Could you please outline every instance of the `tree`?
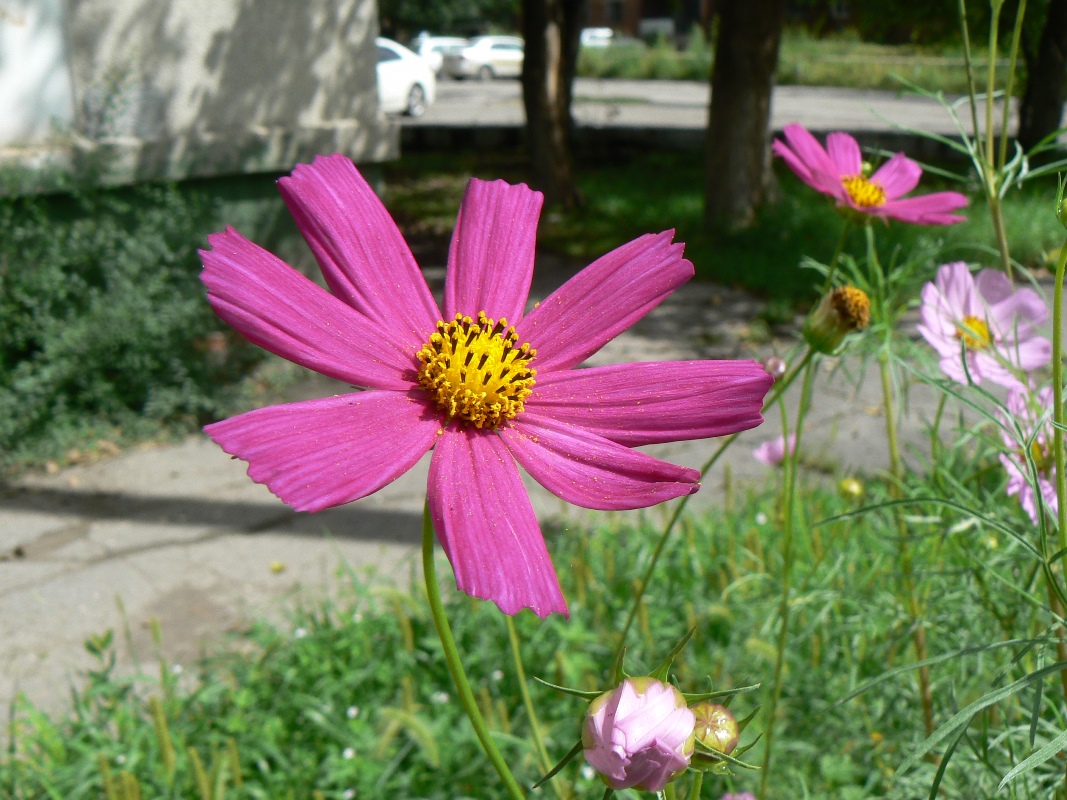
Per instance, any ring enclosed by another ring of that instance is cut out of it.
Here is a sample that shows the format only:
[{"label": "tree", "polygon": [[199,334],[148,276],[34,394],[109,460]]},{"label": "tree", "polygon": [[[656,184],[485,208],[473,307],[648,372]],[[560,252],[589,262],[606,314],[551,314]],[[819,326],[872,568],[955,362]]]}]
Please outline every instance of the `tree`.
[{"label": "tree", "polygon": [[425,30],[435,34],[450,33],[464,35],[472,35],[484,32],[488,26],[500,26],[509,28],[515,24],[519,10],[519,0],[379,0],[379,20],[383,34],[390,37],[407,39]]},{"label": "tree", "polygon": [[706,144],[705,171],[705,219],[710,227],[732,229],[747,227],[754,222],[756,213],[775,186],[770,166],[769,135],[771,99],[787,0],[724,0],[720,6]]},{"label": "tree", "polygon": [[532,185],[546,194],[546,202],[571,208],[580,203],[581,198],[574,180],[571,142],[573,126],[570,108],[579,47],[580,28],[588,9],[588,0],[523,0],[522,26],[525,43],[522,82],[526,121],[526,140],[532,167]]},{"label": "tree", "polygon": [[1027,81],[1021,102],[1019,127],[1017,138],[1024,149],[1028,150],[1049,134],[1060,128],[1065,100],[1065,78],[1067,74],[1067,0],[1050,0],[1044,24],[1035,50],[1032,40],[1024,36],[1023,51],[1027,67]]}]

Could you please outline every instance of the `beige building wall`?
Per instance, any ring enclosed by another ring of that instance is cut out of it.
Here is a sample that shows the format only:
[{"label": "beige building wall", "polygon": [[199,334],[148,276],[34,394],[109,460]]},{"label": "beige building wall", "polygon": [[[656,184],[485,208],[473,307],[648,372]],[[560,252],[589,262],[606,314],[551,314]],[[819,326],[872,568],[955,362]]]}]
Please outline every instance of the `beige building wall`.
[{"label": "beige building wall", "polygon": [[[71,96],[68,130],[52,134],[50,148],[73,162],[98,164],[107,182],[286,169],[319,153],[342,152],[363,163],[397,157],[397,127],[378,111],[376,73],[377,6],[375,0],[62,0],[65,52]],[[40,151],[41,141],[7,143]],[[0,61],[0,84],[8,65]]]}]

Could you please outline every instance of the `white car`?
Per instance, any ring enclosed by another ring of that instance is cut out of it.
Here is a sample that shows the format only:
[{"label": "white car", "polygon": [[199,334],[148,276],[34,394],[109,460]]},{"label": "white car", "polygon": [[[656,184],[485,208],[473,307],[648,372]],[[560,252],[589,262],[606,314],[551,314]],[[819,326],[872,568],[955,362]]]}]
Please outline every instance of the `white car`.
[{"label": "white car", "polygon": [[446,54],[444,58],[444,71],[453,77],[460,78],[477,78],[481,80],[488,80],[497,77],[521,77],[524,52],[524,42],[520,37],[510,36],[483,36],[471,40],[471,44],[457,53]]},{"label": "white car", "polygon": [[614,35],[614,31],[608,27],[597,27],[593,28],[585,28],[580,31],[580,47],[603,48],[608,47],[613,43]]},{"label": "white car", "polygon": [[469,45],[469,40],[461,37],[437,36],[422,36],[412,42],[411,49],[424,59],[437,76],[440,78],[444,62],[444,56],[449,53],[458,52]]},{"label": "white car", "polygon": [[421,116],[429,105],[433,103],[436,93],[436,77],[425,61],[412,51],[391,40],[379,37],[376,41],[378,54],[377,75],[379,102],[382,111],[388,113],[402,113],[414,117]]}]

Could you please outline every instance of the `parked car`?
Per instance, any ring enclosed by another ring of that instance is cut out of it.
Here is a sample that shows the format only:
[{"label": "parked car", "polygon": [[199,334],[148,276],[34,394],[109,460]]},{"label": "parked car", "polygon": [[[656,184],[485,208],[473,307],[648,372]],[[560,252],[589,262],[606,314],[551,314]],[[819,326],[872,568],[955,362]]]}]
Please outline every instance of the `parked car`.
[{"label": "parked car", "polygon": [[517,77],[521,75],[524,51],[522,38],[513,36],[484,36],[472,39],[470,45],[455,53],[449,53],[444,55],[444,70],[446,74],[458,78],[477,78],[481,80],[488,80],[497,77]]},{"label": "parked car", "polygon": [[412,51],[394,41],[379,37],[376,41],[378,54],[377,75],[379,102],[382,111],[388,113],[402,113],[414,117],[421,116],[429,105],[433,103],[436,93],[436,77],[424,60]]},{"label": "parked car", "polygon": [[441,78],[445,54],[458,52],[469,45],[469,40],[461,37],[438,36],[422,35],[411,42],[411,49],[426,61],[437,77]]},{"label": "parked car", "polygon": [[608,47],[613,43],[614,37],[614,31],[608,27],[596,27],[592,28],[583,28],[580,32],[580,47],[601,48]]}]

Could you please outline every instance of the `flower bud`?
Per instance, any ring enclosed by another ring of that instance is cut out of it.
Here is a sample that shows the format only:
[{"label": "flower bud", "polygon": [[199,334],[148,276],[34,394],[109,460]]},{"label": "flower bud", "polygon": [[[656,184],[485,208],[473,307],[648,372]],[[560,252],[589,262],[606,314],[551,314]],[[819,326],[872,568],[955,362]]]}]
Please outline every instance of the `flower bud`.
[{"label": "flower bud", "polygon": [[770,356],[763,361],[762,365],[765,371],[776,381],[782,378],[786,374],[787,368],[787,364],[785,360],[777,356]]},{"label": "flower bud", "polygon": [[601,695],[590,704],[583,727],[582,740],[586,760],[600,775],[603,782],[612,789],[618,790],[632,787],[657,793],[687,769],[695,747],[694,714],[687,706],[683,696],[675,687],[650,677],[627,678],[614,689]]},{"label": "flower bud", "polygon": [[1062,197],[1058,199],[1056,210],[1056,214],[1058,219],[1065,228],[1067,228],[1067,197]]},{"label": "flower bud", "polygon": [[696,704],[691,707],[696,719],[695,730],[696,739],[710,749],[729,755],[737,747],[740,732],[738,723],[731,711],[721,705],[705,701]]},{"label": "flower bud", "polygon": [[853,477],[847,477],[840,480],[837,487],[839,495],[846,500],[858,501],[863,497],[865,490],[863,483]]},{"label": "flower bud", "polygon": [[868,295],[861,289],[851,286],[837,287],[823,297],[816,309],[810,313],[804,324],[803,333],[804,338],[813,349],[822,353],[835,353],[847,334],[866,328],[870,322],[870,301]]}]

